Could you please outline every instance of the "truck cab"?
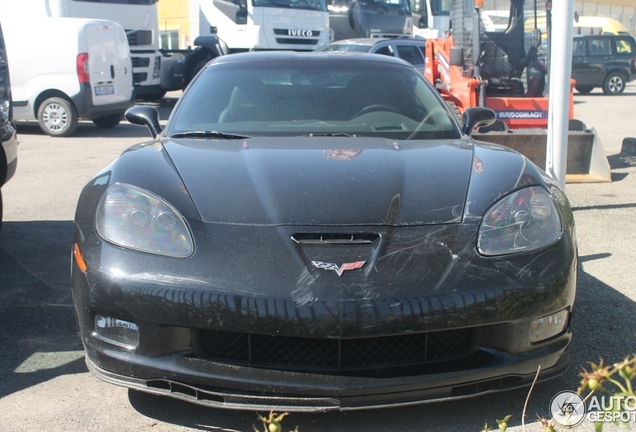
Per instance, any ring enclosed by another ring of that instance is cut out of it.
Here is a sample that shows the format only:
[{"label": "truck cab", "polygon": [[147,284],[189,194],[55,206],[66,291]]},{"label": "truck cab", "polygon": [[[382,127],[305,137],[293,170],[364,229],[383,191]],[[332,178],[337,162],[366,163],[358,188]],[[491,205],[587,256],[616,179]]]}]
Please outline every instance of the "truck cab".
[{"label": "truck cab", "polygon": [[411,36],[413,26],[411,8],[407,0],[328,0],[330,20],[330,26],[334,33],[334,40],[357,38],[379,37],[383,38],[392,37]]},{"label": "truck cab", "polygon": [[237,52],[255,50],[300,50],[309,51],[331,40],[327,10],[325,0],[310,0],[306,1],[288,0],[273,2],[266,0],[214,0],[201,3],[199,36],[217,36],[228,48],[229,52]]}]

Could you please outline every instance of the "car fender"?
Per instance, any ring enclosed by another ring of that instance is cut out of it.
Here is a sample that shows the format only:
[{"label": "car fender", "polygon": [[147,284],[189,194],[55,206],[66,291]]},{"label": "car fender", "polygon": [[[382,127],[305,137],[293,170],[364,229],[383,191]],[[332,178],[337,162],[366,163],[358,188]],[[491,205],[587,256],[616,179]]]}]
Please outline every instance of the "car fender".
[{"label": "car fender", "polygon": [[83,189],[80,195],[77,208],[92,211],[84,211],[75,215],[76,227],[84,238],[95,231],[95,213],[100,200],[108,187],[116,183],[130,184],[148,190],[174,206],[185,218],[200,220],[199,215],[175,167],[160,141],[149,141],[134,146],[126,150],[113,162],[93,177]]}]

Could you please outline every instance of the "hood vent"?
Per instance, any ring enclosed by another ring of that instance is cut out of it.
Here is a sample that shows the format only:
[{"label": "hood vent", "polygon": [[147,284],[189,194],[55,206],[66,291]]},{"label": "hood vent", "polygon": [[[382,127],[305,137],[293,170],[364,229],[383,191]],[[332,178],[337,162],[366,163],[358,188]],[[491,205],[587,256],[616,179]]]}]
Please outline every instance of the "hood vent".
[{"label": "hood vent", "polygon": [[347,245],[356,244],[373,244],[380,236],[376,233],[358,233],[354,234],[340,233],[298,233],[293,235],[292,236],[292,240],[300,244],[343,244]]}]

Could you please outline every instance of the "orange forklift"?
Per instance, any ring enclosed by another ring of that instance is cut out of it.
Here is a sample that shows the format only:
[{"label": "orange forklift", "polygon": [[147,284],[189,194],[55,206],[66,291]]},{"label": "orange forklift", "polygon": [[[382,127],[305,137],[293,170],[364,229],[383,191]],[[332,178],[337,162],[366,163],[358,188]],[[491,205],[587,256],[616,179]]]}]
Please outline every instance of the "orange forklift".
[{"label": "orange forklift", "polygon": [[[498,119],[496,123],[473,134],[479,140],[501,144],[519,151],[540,167],[545,169],[547,142],[548,108],[547,88],[549,69],[550,2],[543,0],[509,0],[508,27],[494,30],[486,28],[481,18],[482,0],[453,0],[450,13],[451,29],[449,37],[427,40],[426,51],[425,76],[437,89],[458,117],[469,107],[484,106],[494,110]],[[566,182],[607,182],[611,180],[609,164],[596,132],[574,117],[573,80],[570,90],[570,117],[566,172]]]}]

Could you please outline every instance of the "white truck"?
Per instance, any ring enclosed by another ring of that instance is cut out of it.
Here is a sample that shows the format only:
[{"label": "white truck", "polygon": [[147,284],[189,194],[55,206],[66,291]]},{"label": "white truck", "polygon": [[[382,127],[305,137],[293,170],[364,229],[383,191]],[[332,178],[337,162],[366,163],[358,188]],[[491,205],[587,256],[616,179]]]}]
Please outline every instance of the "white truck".
[{"label": "white truck", "polygon": [[241,51],[280,50],[310,51],[333,40],[333,34],[329,27],[329,16],[325,0],[198,0],[199,19],[195,22],[192,34],[198,35],[194,41],[195,48],[182,59],[177,61],[172,65],[173,75],[173,89],[184,88],[206,63],[217,56]]},{"label": "white truck", "polygon": [[[0,13],[5,16],[5,11],[9,12],[11,17],[17,14],[25,14],[30,17],[89,18],[109,20],[119,23],[125,30],[132,58],[135,90],[137,99],[152,100],[160,99],[166,92],[161,86],[161,65],[162,55],[159,50],[159,24],[156,0],[8,0],[0,0]],[[50,35],[54,44],[55,32]]]},{"label": "white truck", "polygon": [[450,18],[451,4],[452,0],[410,0],[411,9],[413,14],[413,36],[426,39],[435,38],[444,38],[450,30]]},{"label": "white truck", "polygon": [[[124,112],[135,103],[132,75],[132,63],[124,29],[116,22],[97,19],[32,17],[26,19],[22,16],[10,16],[0,9],[4,38],[9,65],[9,74],[12,87],[13,116],[16,121],[36,120],[43,131],[52,136],[67,136],[73,133],[80,118],[92,120],[95,125],[102,127],[115,127],[123,118]],[[54,35],[55,49],[51,49],[51,45],[47,39]]]}]

